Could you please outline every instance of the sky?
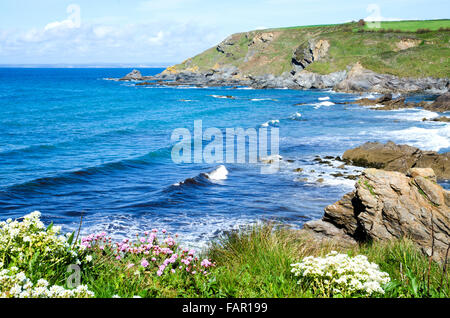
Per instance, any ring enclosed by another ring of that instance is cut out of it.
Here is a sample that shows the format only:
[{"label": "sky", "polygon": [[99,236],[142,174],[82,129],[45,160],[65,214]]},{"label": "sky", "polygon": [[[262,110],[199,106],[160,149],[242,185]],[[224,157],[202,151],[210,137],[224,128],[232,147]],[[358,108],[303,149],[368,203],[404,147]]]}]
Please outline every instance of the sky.
[{"label": "sky", "polygon": [[393,0],[389,1],[359,0],[340,1],[330,0],[132,0],[0,0],[0,65],[11,64],[87,64],[91,65],[118,64],[164,66],[180,62],[215,45],[232,33],[248,31],[256,29],[289,26],[343,23],[361,18],[383,20],[436,19],[448,18],[450,10],[450,0]]}]

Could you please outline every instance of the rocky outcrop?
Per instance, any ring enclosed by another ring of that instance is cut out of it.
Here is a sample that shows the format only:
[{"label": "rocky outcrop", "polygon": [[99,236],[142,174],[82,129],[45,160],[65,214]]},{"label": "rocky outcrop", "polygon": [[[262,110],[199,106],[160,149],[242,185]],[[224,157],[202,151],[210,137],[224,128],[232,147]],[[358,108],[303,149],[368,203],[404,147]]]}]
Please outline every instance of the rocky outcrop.
[{"label": "rocky outcrop", "polygon": [[405,102],[405,97],[400,97],[396,99],[393,99],[392,95],[393,94],[389,93],[375,99],[363,98],[347,103],[352,104],[358,104],[362,106],[378,106],[374,109],[379,110],[390,110],[399,109],[420,107],[430,111],[439,112],[445,112],[450,111],[450,93],[446,93],[440,96],[433,102],[422,101],[417,103],[411,102]]},{"label": "rocky outcrop", "polygon": [[122,78],[118,80],[123,81],[136,81],[141,80],[143,79],[142,74],[137,70],[135,69],[133,70]]},{"label": "rocky outcrop", "polygon": [[440,96],[431,104],[425,109],[427,109],[431,111],[440,112],[445,112],[450,111],[450,92],[446,92],[446,93]]},{"label": "rocky outcrop", "polygon": [[411,168],[432,168],[439,179],[450,179],[450,152],[442,154],[432,151],[423,151],[415,147],[404,145],[398,145],[392,142],[388,142],[384,144],[377,142],[368,142],[358,147],[345,151],[342,159],[348,163],[358,166],[375,168],[405,173]]},{"label": "rocky outcrop", "polygon": [[295,50],[293,54],[292,60],[293,70],[294,73],[302,70],[306,68],[310,64],[321,59],[321,58],[325,57],[327,53],[330,46],[329,42],[326,40],[318,40],[312,39],[298,46]]},{"label": "rocky outcrop", "polygon": [[364,68],[359,62],[353,65],[346,78],[334,87],[335,91],[348,92],[370,92],[387,93],[391,92],[412,93],[418,92],[439,93],[447,92],[448,83],[449,83],[448,79],[435,79],[430,77],[417,79],[407,78],[401,78],[387,74],[379,74]]},{"label": "rocky outcrop", "polygon": [[406,237],[410,239],[415,243],[428,255],[432,255],[435,260],[442,261],[450,244],[450,192],[445,190],[435,182],[436,178],[432,169],[426,169],[414,168],[409,170],[407,175],[399,172],[380,170],[371,168],[364,171],[355,186],[355,190],[345,195],[342,199],[326,208],[322,220],[311,221],[304,224],[304,231],[311,233],[318,239],[342,240],[347,244],[372,240],[383,241]]}]

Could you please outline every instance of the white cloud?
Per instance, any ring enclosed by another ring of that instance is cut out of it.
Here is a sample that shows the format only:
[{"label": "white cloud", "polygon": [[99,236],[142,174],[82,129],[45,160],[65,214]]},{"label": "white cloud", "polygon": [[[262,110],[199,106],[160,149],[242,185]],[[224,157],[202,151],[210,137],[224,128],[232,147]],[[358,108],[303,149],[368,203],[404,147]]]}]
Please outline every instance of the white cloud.
[{"label": "white cloud", "polygon": [[81,9],[79,5],[75,4],[72,4],[68,6],[66,10],[69,15],[70,16],[66,19],[62,21],[51,22],[44,27],[45,32],[46,31],[54,29],[66,29],[79,28],[81,25]]},{"label": "white cloud", "polygon": [[154,37],[150,37],[148,40],[149,43],[154,44],[161,44],[163,40],[164,36],[164,32],[163,31],[159,31],[157,35]]},{"label": "white cloud", "polygon": [[77,28],[59,26],[54,28],[34,28],[23,31],[9,32],[5,30],[0,30],[0,60],[10,63],[17,61],[21,63],[100,63],[126,62],[130,63],[149,62],[179,62],[204,50],[221,41],[226,36],[215,28],[199,26],[195,24],[179,23],[169,23],[144,23],[117,25],[97,24],[82,24]]}]

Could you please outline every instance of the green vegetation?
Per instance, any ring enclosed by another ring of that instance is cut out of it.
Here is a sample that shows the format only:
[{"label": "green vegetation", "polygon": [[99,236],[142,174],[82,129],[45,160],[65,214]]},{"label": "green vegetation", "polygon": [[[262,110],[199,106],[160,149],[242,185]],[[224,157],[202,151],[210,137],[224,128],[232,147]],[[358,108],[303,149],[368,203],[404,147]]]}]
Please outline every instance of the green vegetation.
[{"label": "green vegetation", "polygon": [[[388,21],[381,22],[380,28],[386,30],[390,29],[393,30],[405,32],[415,32],[421,29],[427,29],[433,31],[438,30],[442,28],[450,28],[450,19],[440,19],[438,20],[429,20],[421,21],[423,20]],[[366,24],[364,29],[370,29],[369,25]]]},{"label": "green vegetation", "polygon": [[322,74],[343,70],[359,61],[366,68],[379,73],[391,74],[402,77],[450,77],[450,65],[449,61],[450,51],[450,20],[433,20],[429,21],[408,21],[382,22],[380,31],[369,29],[368,25],[360,26],[356,23],[349,23],[337,25],[330,25],[299,27],[259,30],[243,33],[234,34],[220,44],[223,53],[214,47],[169,69],[173,71],[189,70],[194,71],[206,71],[228,65],[232,65],[238,67],[242,74],[260,75],[268,73],[278,75],[292,70],[291,59],[296,48],[312,39],[329,41],[330,48],[324,57],[308,66],[307,70]]},{"label": "green vegetation", "polygon": [[[72,273],[66,271],[67,266],[74,263],[79,265],[83,287],[68,295],[72,297],[135,297],[337,297],[350,296],[350,294],[341,294],[337,289],[325,291],[316,286],[322,286],[325,281],[321,276],[294,276],[292,264],[300,262],[308,256],[324,256],[333,251],[344,253],[351,257],[364,254],[369,261],[379,265],[380,275],[389,275],[389,282],[380,290],[371,294],[372,297],[450,297],[449,276],[445,266],[426,257],[407,239],[384,243],[370,243],[353,247],[344,247],[331,243],[319,243],[299,231],[267,224],[229,233],[218,239],[197,258],[195,251],[181,248],[163,229],[162,236],[155,230],[136,237],[135,241],[126,240],[116,243],[112,242],[105,233],[93,234],[74,243],[74,235],[57,236],[59,229],[43,228],[38,215],[30,217],[26,217],[26,222],[10,221],[0,223],[0,295],[8,297],[36,297],[67,296],[67,283]],[[46,291],[23,286],[23,291],[12,283],[23,284],[25,275],[30,279],[29,283],[36,286],[57,284],[66,287],[56,294],[53,286]],[[366,296],[358,293],[351,297]],[[334,280],[340,277],[325,277]],[[40,241],[50,243],[45,246]],[[356,259],[366,258],[360,255]]]}]

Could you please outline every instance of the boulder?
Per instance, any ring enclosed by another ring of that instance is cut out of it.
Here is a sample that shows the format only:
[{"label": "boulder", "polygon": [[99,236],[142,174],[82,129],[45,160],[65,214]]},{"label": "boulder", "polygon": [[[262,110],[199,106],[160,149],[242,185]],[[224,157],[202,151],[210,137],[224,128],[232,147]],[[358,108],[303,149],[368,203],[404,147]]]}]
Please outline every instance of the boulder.
[{"label": "boulder", "polygon": [[375,168],[406,173],[409,169],[414,167],[419,168],[432,168],[439,180],[450,179],[450,152],[440,154],[433,151],[423,151],[415,147],[404,145],[398,145],[390,141],[385,144],[377,142],[368,142],[356,148],[345,151],[343,158],[344,161],[350,164],[363,167]]},{"label": "boulder", "polygon": [[355,185],[355,190],[347,194],[339,201],[325,208],[325,213],[321,221],[309,221],[304,226],[304,230],[320,237],[348,241],[349,237],[356,242],[377,241],[391,240],[406,237],[410,239],[419,246],[424,253],[431,256],[438,261],[444,260],[446,251],[450,243],[450,211],[449,200],[450,192],[445,190],[433,181],[435,177],[429,169],[422,169],[416,168],[410,171],[409,176],[399,172],[380,170],[371,168],[364,171]]}]

